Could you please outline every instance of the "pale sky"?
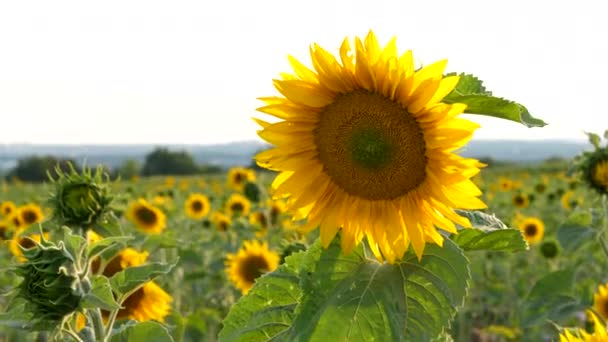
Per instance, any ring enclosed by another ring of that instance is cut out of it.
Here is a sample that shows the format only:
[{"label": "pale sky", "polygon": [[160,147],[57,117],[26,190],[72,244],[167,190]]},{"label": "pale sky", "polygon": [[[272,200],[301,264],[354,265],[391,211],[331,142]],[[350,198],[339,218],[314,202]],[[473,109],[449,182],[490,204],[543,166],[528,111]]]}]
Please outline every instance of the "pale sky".
[{"label": "pale sky", "polygon": [[372,28],[383,44],[396,35],[400,53],[410,48],[420,63],[429,64],[440,59],[448,58],[448,71],[475,73],[496,95],[517,101],[527,106],[531,113],[549,123],[548,127],[530,129],[508,121],[471,116],[484,126],[476,132],[475,139],[496,138],[545,139],[551,138],[583,139],[582,130],[601,132],[608,127],[608,109],[604,106],[608,87],[608,21],[605,1],[453,1],[337,1],[327,0],[285,1],[51,1],[0,1],[0,143],[168,143],[203,144],[256,139],[256,126],[250,118],[264,115],[254,110],[263,104],[256,97],[276,95],[271,81],[289,68],[286,55],[292,54],[309,66],[308,47],[315,41],[334,54],[345,36],[363,36]]}]

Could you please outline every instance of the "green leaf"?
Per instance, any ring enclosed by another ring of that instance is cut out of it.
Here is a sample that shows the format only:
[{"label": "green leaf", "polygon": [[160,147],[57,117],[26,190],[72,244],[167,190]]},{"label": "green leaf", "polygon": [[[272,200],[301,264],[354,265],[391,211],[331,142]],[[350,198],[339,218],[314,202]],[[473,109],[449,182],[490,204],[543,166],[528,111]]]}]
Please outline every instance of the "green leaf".
[{"label": "green leaf", "polygon": [[473,227],[483,231],[491,231],[499,229],[508,229],[507,225],[505,224],[499,219],[494,215],[490,215],[480,211],[456,210],[458,214],[467,218],[470,222]]},{"label": "green leaf", "polygon": [[568,217],[566,221],[559,226],[557,230],[557,239],[566,252],[573,252],[587,242],[593,241],[596,233],[594,229],[590,228],[593,221],[593,214],[588,210],[584,210],[575,212]]},{"label": "green leaf", "polygon": [[134,238],[130,236],[114,236],[112,237],[108,237],[94,242],[89,245],[87,249],[87,254],[89,259],[92,259],[108,250],[112,249],[117,245],[123,247],[125,243]]},{"label": "green leaf", "polygon": [[120,305],[115,301],[109,279],[104,276],[93,276],[91,280],[91,291],[84,296],[80,304],[82,308],[88,309],[99,308],[110,311],[120,308]]},{"label": "green leaf", "polygon": [[574,269],[568,269],[549,273],[537,281],[527,297],[525,302],[522,307],[522,323],[527,327],[541,323],[548,319],[555,320],[560,320],[577,311],[584,309],[585,306],[576,299],[572,292],[574,281]]},{"label": "green leaf", "polygon": [[600,145],[601,139],[599,135],[594,133],[589,132],[585,132],[585,133],[587,136],[589,141],[596,149],[600,147]]},{"label": "green leaf", "polygon": [[120,296],[126,295],[131,293],[158,276],[168,273],[176,264],[168,264],[155,262],[155,263],[146,264],[141,266],[130,267],[113,275],[110,279],[110,283],[114,291]]},{"label": "green leaf", "polygon": [[73,234],[70,228],[62,226],[63,237],[59,243],[60,246],[63,245],[71,258],[72,258],[72,262],[76,262],[78,258],[79,253],[83,250],[83,246],[86,242],[86,239],[81,236]]},{"label": "green leaf", "polygon": [[119,218],[115,214],[111,211],[96,223],[94,229],[95,232],[102,236],[121,236],[125,235],[121,227]]},{"label": "green leaf", "polygon": [[[295,308],[299,303],[302,291],[299,285],[299,271],[309,272],[311,267],[302,268],[304,252],[300,252],[287,257],[285,263],[272,272],[266,274],[257,280],[253,288],[233,306],[223,322],[224,327],[219,335],[220,341],[265,341],[281,335],[290,327],[293,321]],[[308,252],[318,256],[320,252],[320,244],[316,243]]]},{"label": "green leaf", "polygon": [[528,245],[520,231],[516,229],[505,229],[489,231],[485,231],[473,228],[459,231],[458,234],[453,234],[450,238],[461,248],[466,251],[477,251],[481,250],[502,251],[507,251],[511,252],[524,251],[528,249]]},{"label": "green leaf", "polygon": [[604,131],[603,137],[608,140],[608,129]]},{"label": "green leaf", "polygon": [[110,342],[137,342],[141,341],[152,342],[170,342],[174,341],[165,327],[158,323],[153,321],[146,321],[131,325],[127,325],[120,329],[114,332],[110,338]]},{"label": "green leaf", "polygon": [[446,240],[443,248],[436,245],[428,245],[420,263],[411,249],[399,264],[391,265],[368,259],[364,254],[361,245],[348,255],[342,255],[339,245],[335,242],[322,253],[312,274],[303,278],[302,285],[304,293],[302,303],[297,312],[297,316],[289,332],[289,340],[326,341],[346,340],[351,341],[398,341],[402,340],[427,341],[441,334],[455,313],[455,307],[462,306],[470,277],[467,260],[460,249],[450,240]]},{"label": "green leaf", "polygon": [[[460,78],[459,82],[454,89],[447,97],[454,96],[477,95],[481,94],[486,95],[493,95],[490,91],[486,90],[485,86],[483,86],[483,81],[482,81],[473,75],[469,74],[461,73],[458,75]],[[451,76],[456,75],[456,73],[450,73],[445,76]]]}]

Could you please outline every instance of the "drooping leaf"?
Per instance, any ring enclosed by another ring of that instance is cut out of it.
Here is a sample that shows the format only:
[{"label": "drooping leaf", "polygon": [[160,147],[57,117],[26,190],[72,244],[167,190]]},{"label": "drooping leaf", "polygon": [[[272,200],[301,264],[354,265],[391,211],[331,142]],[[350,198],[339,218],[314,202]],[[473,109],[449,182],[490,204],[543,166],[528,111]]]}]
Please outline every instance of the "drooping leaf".
[{"label": "drooping leaf", "polygon": [[120,305],[115,301],[109,279],[104,276],[92,276],[91,283],[91,291],[82,298],[80,305],[83,308],[87,309],[100,308],[109,311],[120,308]]},{"label": "drooping leaf", "polygon": [[110,283],[114,292],[121,296],[128,294],[136,290],[147,282],[152,280],[158,276],[169,273],[176,264],[168,264],[156,262],[139,266],[127,268],[113,275],[110,279]]},{"label": "drooping leaf", "polygon": [[451,235],[451,239],[461,248],[466,251],[490,250],[493,251],[506,251],[513,252],[528,250],[528,245],[520,231],[516,229],[504,229],[489,231],[485,231],[473,228],[459,231],[458,234]]},{"label": "drooping leaf", "polygon": [[123,244],[130,240],[134,237],[126,236],[112,236],[114,237],[109,237],[93,242],[88,246],[87,251],[88,258],[92,259],[117,245],[123,246]]}]

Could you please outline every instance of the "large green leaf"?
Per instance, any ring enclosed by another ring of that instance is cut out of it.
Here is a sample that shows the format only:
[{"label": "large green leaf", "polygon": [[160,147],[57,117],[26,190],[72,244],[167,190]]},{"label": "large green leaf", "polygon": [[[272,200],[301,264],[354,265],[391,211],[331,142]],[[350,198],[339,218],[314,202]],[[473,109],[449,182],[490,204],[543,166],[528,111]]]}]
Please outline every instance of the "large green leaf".
[{"label": "large green leaf", "polygon": [[506,229],[487,231],[472,228],[459,231],[459,233],[451,236],[451,239],[461,248],[466,251],[486,250],[497,251],[508,251],[510,252],[523,251],[528,249],[528,245],[522,235],[520,230],[512,229]]},{"label": "large green leaf", "polygon": [[109,311],[120,308],[120,305],[115,301],[109,279],[104,276],[92,276],[91,283],[91,290],[83,298],[80,303],[80,307],[89,309],[96,308],[100,308]]},{"label": "large green leaf", "polygon": [[575,212],[568,217],[566,221],[559,226],[557,230],[557,238],[561,246],[568,252],[573,252],[587,242],[593,241],[597,231],[590,227],[593,225],[593,216],[591,212],[587,210]]},{"label": "large green leaf", "polygon": [[480,80],[471,75],[461,74],[459,83],[455,89],[443,99],[443,103],[462,103],[467,105],[465,113],[485,115],[509,120],[524,124],[529,127],[541,127],[547,125],[544,121],[533,117],[525,107],[518,103],[491,95],[491,92],[487,91]]},{"label": "large green leaf", "polygon": [[[232,308],[223,322],[224,327],[219,335],[220,341],[265,341],[277,336],[288,329],[293,321],[295,308],[299,303],[302,293],[299,283],[299,273],[301,269],[304,252],[300,252],[287,257],[285,263],[272,272],[267,274],[256,280],[256,283],[247,296],[242,297]],[[309,253],[320,254],[320,245],[316,244]],[[308,272],[305,268],[301,271]]]},{"label": "large green leaf", "polygon": [[320,257],[312,274],[308,275],[301,274],[304,295],[295,320],[288,334],[288,340],[327,341],[427,341],[441,334],[455,313],[456,307],[463,304],[470,276],[467,260],[460,249],[452,241],[446,240],[443,247],[428,245],[420,262],[411,249],[400,263],[391,265],[366,258],[361,245],[348,255],[343,255],[336,241]]},{"label": "large green leaf", "polygon": [[110,279],[110,283],[114,292],[121,296],[128,294],[136,290],[141,286],[159,276],[168,273],[176,264],[168,264],[155,262],[139,266],[127,268],[113,275]]},{"label": "large green leaf", "polygon": [[110,338],[110,342],[138,342],[142,341],[151,342],[170,342],[174,341],[165,327],[158,323],[153,321],[147,321],[145,322],[141,322],[134,324],[128,324],[115,331]]},{"label": "large green leaf", "polygon": [[543,322],[548,319],[555,320],[560,320],[577,311],[584,309],[584,305],[573,295],[574,275],[574,269],[568,269],[552,272],[539,279],[530,292],[525,301],[522,308],[522,321],[524,326],[532,326]]}]

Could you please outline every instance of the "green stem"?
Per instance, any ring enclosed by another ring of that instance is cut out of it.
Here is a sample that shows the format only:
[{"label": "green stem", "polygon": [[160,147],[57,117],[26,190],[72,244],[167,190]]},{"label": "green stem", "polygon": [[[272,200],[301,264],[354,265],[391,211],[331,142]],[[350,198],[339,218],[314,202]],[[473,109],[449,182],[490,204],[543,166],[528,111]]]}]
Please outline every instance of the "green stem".
[{"label": "green stem", "polygon": [[75,332],[70,329],[62,329],[61,331],[68,334],[71,338],[78,342],[83,342],[83,341]]},{"label": "green stem", "polygon": [[[104,340],[104,342],[110,337],[113,327],[114,324],[116,320],[118,313],[120,309],[117,309],[112,311],[109,319],[108,324],[106,328],[106,340]],[[122,303],[122,300],[119,302]]]},{"label": "green stem", "polygon": [[[97,341],[105,341],[105,330],[102,318],[101,311],[99,308],[95,308],[87,311],[91,314],[89,316],[93,324],[94,331],[95,333],[95,337]],[[89,293],[92,287],[89,278],[86,276],[81,279],[81,286],[84,293]]]}]

